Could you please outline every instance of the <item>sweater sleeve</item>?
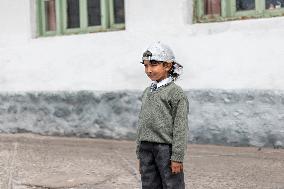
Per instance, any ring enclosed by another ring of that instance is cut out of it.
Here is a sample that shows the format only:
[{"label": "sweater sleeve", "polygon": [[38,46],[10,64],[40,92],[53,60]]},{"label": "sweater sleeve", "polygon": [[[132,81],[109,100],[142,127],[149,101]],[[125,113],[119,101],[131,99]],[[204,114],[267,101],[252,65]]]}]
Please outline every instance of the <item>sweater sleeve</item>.
[{"label": "sweater sleeve", "polygon": [[136,153],[137,159],[140,159],[139,156],[140,142],[138,136],[139,138],[139,128],[137,131],[136,147]]},{"label": "sweater sleeve", "polygon": [[[137,159],[139,159],[139,155],[140,143],[140,132],[139,121],[138,119],[138,123],[136,137],[136,153]],[[143,97],[144,97],[146,92],[148,88],[147,88],[143,91],[142,95],[141,100],[142,98],[142,103],[141,108],[142,110],[143,101]],[[140,119],[140,113],[139,115],[139,119]],[[141,110],[140,111],[141,113]]]},{"label": "sweater sleeve", "polygon": [[173,107],[173,119],[174,123],[173,130],[172,154],[171,159],[173,161],[179,162],[183,162],[185,153],[186,152],[188,136],[188,119],[189,105],[188,100],[186,96],[183,92],[177,92],[179,93],[175,95]]}]

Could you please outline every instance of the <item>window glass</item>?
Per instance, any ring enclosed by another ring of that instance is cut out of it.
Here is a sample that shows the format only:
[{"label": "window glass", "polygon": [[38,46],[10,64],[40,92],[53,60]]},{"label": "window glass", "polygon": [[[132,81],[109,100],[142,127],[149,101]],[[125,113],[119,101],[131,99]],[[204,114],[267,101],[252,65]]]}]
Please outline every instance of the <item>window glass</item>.
[{"label": "window glass", "polygon": [[89,0],[87,1],[88,15],[88,25],[91,26],[101,25],[101,10],[100,6],[101,8],[100,0]]},{"label": "window glass", "polygon": [[221,0],[205,0],[204,2],[205,14],[208,15],[214,14],[221,15]]},{"label": "window glass", "polygon": [[55,4],[55,0],[46,0],[44,3],[45,15],[46,31],[56,31],[56,13]]},{"label": "window glass", "polygon": [[284,8],[284,0],[266,0],[266,9],[271,9],[269,10],[274,9]]},{"label": "window glass", "polygon": [[37,36],[49,36],[71,34],[76,34],[96,32],[119,30],[125,29],[125,7],[124,0],[35,0],[36,4],[37,28]]},{"label": "window glass", "polygon": [[236,10],[239,11],[250,10],[254,10],[255,8],[255,0],[236,0]]},{"label": "window glass", "polygon": [[124,0],[113,0],[114,8],[114,22],[117,23],[124,23],[125,21],[125,17],[124,4]]},{"label": "window glass", "polygon": [[194,20],[193,18],[194,23],[199,23],[218,22],[229,21],[233,20],[261,18],[280,16],[284,16],[284,0],[194,0],[195,4],[194,5],[195,8],[194,13]]},{"label": "window glass", "polygon": [[80,11],[79,0],[67,0],[67,28],[79,28],[80,26]]}]

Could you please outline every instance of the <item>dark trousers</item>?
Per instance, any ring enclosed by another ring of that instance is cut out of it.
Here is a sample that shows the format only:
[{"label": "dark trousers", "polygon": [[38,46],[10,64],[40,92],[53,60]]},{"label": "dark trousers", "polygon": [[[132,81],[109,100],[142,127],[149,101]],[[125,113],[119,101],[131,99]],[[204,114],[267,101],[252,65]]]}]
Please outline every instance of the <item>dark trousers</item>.
[{"label": "dark trousers", "polygon": [[154,143],[150,142],[141,142],[139,151],[140,167],[142,186],[143,189],[185,189],[184,176],[183,172],[174,175],[171,171],[171,162],[170,158],[172,153],[172,149],[171,145],[167,144]]}]

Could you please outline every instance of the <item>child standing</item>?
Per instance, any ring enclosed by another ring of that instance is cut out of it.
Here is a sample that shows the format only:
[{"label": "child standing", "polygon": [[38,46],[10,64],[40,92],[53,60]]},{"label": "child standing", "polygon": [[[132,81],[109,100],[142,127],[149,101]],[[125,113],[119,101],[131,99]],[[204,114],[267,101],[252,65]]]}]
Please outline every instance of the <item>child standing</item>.
[{"label": "child standing", "polygon": [[188,124],[188,100],[182,89],[173,82],[179,77],[182,66],[176,62],[172,50],[167,46],[159,42],[152,44],[143,54],[142,63],[145,68],[146,75],[153,81],[151,85],[144,90],[142,97],[142,105],[139,117],[137,135],[137,147],[136,151],[139,162],[139,170],[141,175],[142,187],[144,189],[185,189],[183,169],[183,162],[185,153],[187,146]]}]

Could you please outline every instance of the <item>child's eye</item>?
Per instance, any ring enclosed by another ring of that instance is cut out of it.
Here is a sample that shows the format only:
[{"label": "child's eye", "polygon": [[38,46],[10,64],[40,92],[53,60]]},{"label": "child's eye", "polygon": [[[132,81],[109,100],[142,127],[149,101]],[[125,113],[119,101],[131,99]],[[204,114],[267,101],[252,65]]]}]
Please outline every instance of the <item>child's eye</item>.
[{"label": "child's eye", "polygon": [[163,62],[153,60],[150,62],[152,66],[156,66],[161,63]]}]

